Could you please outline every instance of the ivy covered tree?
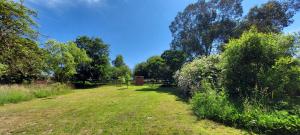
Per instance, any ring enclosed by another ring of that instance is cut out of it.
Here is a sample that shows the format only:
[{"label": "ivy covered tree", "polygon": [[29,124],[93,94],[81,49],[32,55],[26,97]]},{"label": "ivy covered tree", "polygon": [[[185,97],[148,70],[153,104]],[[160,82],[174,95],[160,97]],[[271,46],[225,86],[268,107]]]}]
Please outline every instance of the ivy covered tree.
[{"label": "ivy covered tree", "polygon": [[0,53],[0,63],[1,67],[0,82],[3,83],[21,83],[25,80],[30,81],[39,77],[43,71],[44,65],[44,53],[39,47],[36,41],[38,34],[36,30],[36,24],[33,19],[37,14],[32,10],[28,8],[23,5],[23,1],[17,2],[10,0],[0,0]]}]

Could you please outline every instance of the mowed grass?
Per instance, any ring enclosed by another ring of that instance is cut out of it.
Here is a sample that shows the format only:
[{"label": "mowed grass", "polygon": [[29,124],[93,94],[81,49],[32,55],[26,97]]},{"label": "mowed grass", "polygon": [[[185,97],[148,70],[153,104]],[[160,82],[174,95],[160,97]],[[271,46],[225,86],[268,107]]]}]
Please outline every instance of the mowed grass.
[{"label": "mowed grass", "polygon": [[45,99],[35,99],[31,101],[24,102],[17,104],[8,104],[0,107],[0,134],[54,134],[58,135],[65,134],[93,134],[97,135],[104,134],[123,135],[147,134],[151,135],[160,134],[184,134],[188,135],[199,134],[226,134],[230,135],[237,134],[246,134],[243,131],[225,126],[208,120],[197,120],[190,108],[190,105],[176,96],[176,90],[169,88],[157,88],[145,86],[140,87],[136,86],[130,86],[128,90],[126,87],[104,86],[99,88],[83,90],[79,90],[69,94]]}]

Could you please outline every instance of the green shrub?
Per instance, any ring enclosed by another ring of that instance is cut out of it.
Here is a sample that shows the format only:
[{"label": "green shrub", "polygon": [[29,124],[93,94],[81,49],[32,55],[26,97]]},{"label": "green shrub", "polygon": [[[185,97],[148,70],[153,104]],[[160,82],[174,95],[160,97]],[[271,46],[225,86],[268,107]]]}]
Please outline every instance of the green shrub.
[{"label": "green shrub", "polygon": [[220,91],[218,92],[212,88],[211,84],[204,81],[202,81],[202,89],[204,89],[204,91],[196,93],[193,97],[191,102],[194,110],[195,114],[201,118],[206,118],[220,121],[224,122],[228,122],[232,121],[232,118],[237,117],[237,109],[232,105],[234,104],[230,104],[229,100],[227,100],[227,97],[224,91]]},{"label": "green shrub", "polygon": [[263,81],[265,82],[266,86],[268,86],[272,91],[272,99],[283,99],[288,98],[290,97],[295,98],[295,96],[300,95],[300,64],[299,60],[289,57],[282,57],[282,58],[277,59],[275,64],[266,74]]},{"label": "green shrub", "polygon": [[192,95],[198,91],[200,90],[201,92],[201,83],[204,79],[214,85],[212,86],[214,87],[218,87],[219,85],[220,79],[220,75],[221,71],[218,65],[220,61],[220,56],[216,55],[211,55],[213,56],[204,57],[196,59],[193,61],[184,65],[180,70],[176,72],[175,76],[174,76],[178,86],[188,95]]},{"label": "green shrub", "polygon": [[265,98],[270,99],[274,97],[282,98],[289,93],[296,93],[293,91],[299,91],[300,85],[300,67],[299,65],[293,56],[297,47],[295,44],[295,40],[293,36],[269,33],[260,33],[253,29],[241,35],[241,38],[232,40],[226,45],[226,49],[222,55],[223,59],[222,63],[224,71],[224,85],[231,97],[248,98],[256,100]]},{"label": "green shrub", "polygon": [[[276,134],[280,135],[287,134],[299,134],[300,130],[300,120],[299,115],[293,115],[286,111],[277,111],[265,109],[262,105],[256,104],[258,105],[252,105],[254,104],[246,101],[243,104],[233,104],[226,95],[223,91],[218,92],[212,88],[209,83],[203,82],[205,91],[204,92],[200,92],[194,95],[192,99],[192,106],[195,113],[198,117],[210,119],[230,125],[244,128],[258,133],[269,134]],[[238,107],[237,105],[242,105]]]}]

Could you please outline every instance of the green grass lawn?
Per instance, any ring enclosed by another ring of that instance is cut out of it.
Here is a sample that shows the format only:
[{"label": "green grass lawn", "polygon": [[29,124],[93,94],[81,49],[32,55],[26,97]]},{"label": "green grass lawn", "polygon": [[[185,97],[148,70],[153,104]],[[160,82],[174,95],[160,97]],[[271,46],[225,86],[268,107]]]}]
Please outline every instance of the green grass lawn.
[{"label": "green grass lawn", "polygon": [[100,88],[81,90],[65,95],[42,99],[37,99],[16,104],[8,104],[0,107],[0,134],[55,134],[59,135],[64,134],[112,134],[116,135],[129,134],[179,134],[177,135],[185,134],[189,135],[196,134],[226,134],[230,135],[235,134],[246,134],[243,131],[225,126],[208,120],[197,120],[190,109],[190,105],[176,96],[176,90],[169,88],[157,88],[132,86],[128,89],[124,87],[105,86]]}]

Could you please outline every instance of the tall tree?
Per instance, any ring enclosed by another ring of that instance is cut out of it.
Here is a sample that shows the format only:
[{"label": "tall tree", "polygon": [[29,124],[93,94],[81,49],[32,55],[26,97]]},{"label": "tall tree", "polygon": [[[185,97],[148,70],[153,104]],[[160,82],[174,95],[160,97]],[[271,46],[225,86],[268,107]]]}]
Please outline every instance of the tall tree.
[{"label": "tall tree", "polygon": [[0,0],[0,61],[0,65],[4,65],[1,67],[6,67],[5,72],[0,75],[0,82],[5,83],[21,83],[25,80],[31,80],[38,77],[41,73],[43,68],[43,51],[37,46],[36,40],[38,36],[38,32],[36,30],[36,23],[32,18],[38,15],[34,11],[28,8],[23,5],[23,1],[19,2],[16,2],[12,0]]},{"label": "tall tree", "polygon": [[112,61],[112,64],[116,67],[121,67],[127,65],[125,63],[122,55],[118,55],[115,60]]},{"label": "tall tree", "polygon": [[199,0],[195,3],[191,4],[187,6],[183,12],[178,13],[174,21],[171,23],[170,28],[173,36],[173,40],[171,44],[171,48],[177,50],[181,50],[185,52],[191,58],[202,55],[208,55],[212,53],[213,49],[217,48],[221,44],[228,41],[231,36],[235,34],[234,32],[238,24],[239,19],[241,19],[243,11],[242,8],[242,0],[212,0],[208,1],[204,0]]},{"label": "tall tree", "polygon": [[164,79],[164,77],[166,69],[166,65],[164,60],[159,56],[152,56],[154,57],[150,57],[147,61],[147,65],[148,77],[157,81],[163,79]]},{"label": "tall tree", "polygon": [[181,68],[181,66],[185,63],[186,59],[186,55],[183,51],[175,50],[166,50],[166,52],[165,50],[161,56],[162,60],[163,58],[164,60],[168,66],[169,66],[171,70],[175,72],[176,71]]},{"label": "tall tree", "polygon": [[82,36],[77,38],[75,42],[79,48],[84,49],[92,60],[92,62],[88,64],[83,64],[85,63],[80,64],[77,68],[77,72],[76,79],[84,82],[87,81],[92,81],[96,82],[105,81],[109,79],[109,75],[108,72],[110,67],[109,56],[109,46],[103,42],[100,38],[90,38],[86,36]]},{"label": "tall tree", "polygon": [[49,68],[48,72],[54,74],[54,77],[56,81],[61,82],[65,82],[70,80],[76,73],[76,68],[79,64],[86,63],[90,62],[91,60],[86,53],[85,50],[78,48],[75,43],[71,42],[65,43],[60,43],[54,40],[51,40],[46,43],[45,50],[46,50],[48,55],[47,59],[47,63]]},{"label": "tall tree", "polygon": [[148,71],[147,67],[147,63],[146,62],[142,62],[138,64],[137,64],[134,69],[134,75],[137,76],[144,76],[145,79],[149,79]]},{"label": "tall tree", "polygon": [[165,62],[167,67],[165,72],[164,79],[168,81],[169,83],[173,83],[174,81],[173,76],[177,70],[179,70],[186,61],[186,55],[183,51],[175,50],[166,50],[161,56],[162,60],[163,58]]},{"label": "tall tree", "polygon": [[113,68],[112,66],[112,74],[111,78],[114,80],[118,79],[119,81],[120,79],[123,80],[125,79],[128,78],[128,75],[130,78],[132,74],[130,69],[125,63],[122,55],[118,55],[115,60],[112,61],[112,62],[114,66]]},{"label": "tall tree", "polygon": [[277,1],[279,0],[271,0],[266,3],[265,3],[260,6],[256,6],[252,8],[251,8],[244,21],[242,24],[242,27],[247,27],[245,28],[250,29],[251,26],[255,26],[260,32],[266,32],[264,33],[272,32],[276,32],[276,33],[280,32],[286,27],[293,23],[293,19],[292,19],[296,12],[299,11],[299,1],[289,0]]}]

